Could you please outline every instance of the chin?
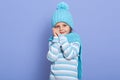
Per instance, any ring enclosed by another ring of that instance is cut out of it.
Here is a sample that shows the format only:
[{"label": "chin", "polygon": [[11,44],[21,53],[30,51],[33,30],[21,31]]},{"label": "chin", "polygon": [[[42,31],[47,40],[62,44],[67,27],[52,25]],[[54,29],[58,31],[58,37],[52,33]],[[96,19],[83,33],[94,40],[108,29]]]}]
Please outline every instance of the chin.
[{"label": "chin", "polygon": [[60,33],[64,35],[69,33],[66,32],[64,33]]}]

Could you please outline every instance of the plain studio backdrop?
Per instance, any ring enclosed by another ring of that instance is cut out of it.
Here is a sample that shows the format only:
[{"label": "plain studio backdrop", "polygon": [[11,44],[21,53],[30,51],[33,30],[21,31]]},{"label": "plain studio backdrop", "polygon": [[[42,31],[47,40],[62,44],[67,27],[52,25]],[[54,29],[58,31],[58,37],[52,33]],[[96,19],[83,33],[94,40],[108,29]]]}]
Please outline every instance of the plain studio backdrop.
[{"label": "plain studio backdrop", "polygon": [[52,34],[51,27],[51,18],[56,8],[57,3],[64,1],[68,3],[70,8],[70,10],[73,16],[75,26],[74,27],[74,31],[76,31],[81,36],[83,47],[83,51],[82,55],[83,61],[83,80],[120,80],[120,4],[119,6],[120,1],[118,0],[0,0],[0,80],[48,80],[49,76],[50,66],[50,62],[47,60],[46,56],[48,49],[48,40],[51,34]]}]

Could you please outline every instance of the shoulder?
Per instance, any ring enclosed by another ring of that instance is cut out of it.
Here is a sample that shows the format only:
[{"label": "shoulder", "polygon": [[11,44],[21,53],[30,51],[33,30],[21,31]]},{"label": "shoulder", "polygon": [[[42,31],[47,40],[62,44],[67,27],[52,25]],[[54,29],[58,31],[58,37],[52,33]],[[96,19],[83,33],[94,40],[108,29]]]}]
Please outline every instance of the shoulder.
[{"label": "shoulder", "polygon": [[74,32],[71,34],[76,37],[80,38],[80,35],[78,33]]},{"label": "shoulder", "polygon": [[79,47],[81,43],[77,41],[76,42],[72,42],[70,43],[71,45],[78,46]]},{"label": "shoulder", "polygon": [[78,33],[73,32],[71,33],[70,33],[67,35],[69,42],[80,42],[80,37]]}]

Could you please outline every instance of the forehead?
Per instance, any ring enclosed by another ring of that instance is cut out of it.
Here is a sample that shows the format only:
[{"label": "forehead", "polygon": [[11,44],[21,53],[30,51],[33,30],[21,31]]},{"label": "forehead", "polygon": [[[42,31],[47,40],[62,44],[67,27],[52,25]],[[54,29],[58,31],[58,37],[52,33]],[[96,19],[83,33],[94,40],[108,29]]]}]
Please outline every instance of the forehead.
[{"label": "forehead", "polygon": [[60,25],[64,24],[68,25],[64,22],[59,22],[55,25]]}]

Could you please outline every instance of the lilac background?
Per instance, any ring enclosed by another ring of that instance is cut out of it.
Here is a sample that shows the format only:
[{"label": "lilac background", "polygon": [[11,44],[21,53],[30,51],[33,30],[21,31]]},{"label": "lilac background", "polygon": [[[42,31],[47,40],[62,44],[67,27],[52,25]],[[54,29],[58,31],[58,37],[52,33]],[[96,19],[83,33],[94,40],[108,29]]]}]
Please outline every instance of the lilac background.
[{"label": "lilac background", "polygon": [[49,75],[50,63],[46,58],[46,56],[48,49],[48,39],[51,34],[51,16],[52,16],[58,2],[63,1],[67,2],[69,4],[71,13],[73,14],[73,17],[75,24],[74,30],[80,34],[82,39],[83,45],[83,80],[120,80],[120,25],[120,4],[119,6],[120,1],[118,0],[0,0],[0,80],[48,80]]}]

